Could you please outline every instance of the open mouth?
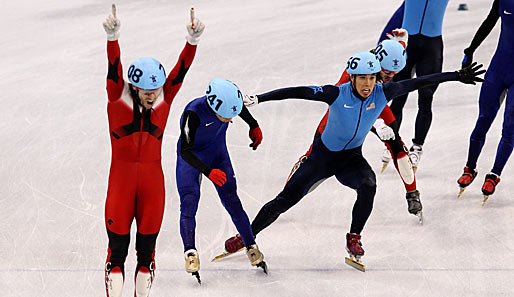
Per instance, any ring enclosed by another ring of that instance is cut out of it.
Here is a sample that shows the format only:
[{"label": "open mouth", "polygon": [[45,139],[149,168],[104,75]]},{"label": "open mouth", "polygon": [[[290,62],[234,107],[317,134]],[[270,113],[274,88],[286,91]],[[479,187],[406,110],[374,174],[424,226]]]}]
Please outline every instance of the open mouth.
[{"label": "open mouth", "polygon": [[361,93],[364,95],[369,95],[371,93],[371,89],[367,88],[365,89],[361,89]]}]

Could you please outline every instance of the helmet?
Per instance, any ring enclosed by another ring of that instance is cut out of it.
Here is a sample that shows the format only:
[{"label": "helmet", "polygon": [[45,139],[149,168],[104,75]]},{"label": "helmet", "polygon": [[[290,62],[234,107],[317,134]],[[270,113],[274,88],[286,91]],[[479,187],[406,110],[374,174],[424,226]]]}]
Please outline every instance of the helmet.
[{"label": "helmet", "polygon": [[380,63],[376,57],[372,54],[368,52],[359,52],[350,57],[347,63],[346,69],[348,74],[372,74],[380,72],[381,68]]},{"label": "helmet", "polygon": [[128,70],[128,76],[130,83],[131,83],[138,88],[147,90],[160,88],[164,85],[166,78],[165,70],[159,61],[153,58],[148,57],[144,57],[137,60],[131,64]]},{"label": "helmet", "polygon": [[210,81],[206,93],[206,101],[213,111],[219,115],[224,118],[232,118],[237,116],[241,111],[243,107],[243,97],[241,92],[239,88],[233,83],[229,81],[219,78],[215,78]]},{"label": "helmet", "polygon": [[389,71],[393,71],[397,72],[402,70],[406,64],[406,51],[402,44],[394,40],[385,40],[378,44],[374,51],[375,55],[380,62],[381,63],[381,67]]}]

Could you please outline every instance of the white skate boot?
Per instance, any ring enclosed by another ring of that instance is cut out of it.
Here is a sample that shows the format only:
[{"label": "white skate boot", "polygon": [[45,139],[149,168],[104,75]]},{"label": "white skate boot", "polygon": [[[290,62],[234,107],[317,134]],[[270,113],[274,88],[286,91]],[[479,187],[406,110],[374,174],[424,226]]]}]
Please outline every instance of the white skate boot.
[{"label": "white skate boot", "polygon": [[247,255],[249,259],[252,266],[256,266],[262,268],[265,274],[266,273],[267,275],[267,265],[265,261],[262,260],[264,260],[264,256],[260,251],[257,245],[255,244],[248,246],[247,248]]},{"label": "white skate boot", "polygon": [[105,280],[107,296],[110,297],[121,297],[122,295],[124,281],[124,277],[121,270],[118,266],[111,268],[111,262],[107,262],[105,269]]},{"label": "white skate boot", "polygon": [[409,151],[409,156],[411,160],[414,172],[416,172],[420,162],[421,156],[423,154],[422,149],[422,145],[413,144]]},{"label": "white skate boot", "polygon": [[135,279],[135,296],[138,297],[148,297],[150,292],[154,277],[154,264],[153,261],[150,265],[149,269],[146,267],[141,267],[137,273]]},{"label": "white skate boot", "polygon": [[186,272],[191,274],[196,277],[199,284],[201,284],[201,281],[199,273],[200,265],[199,257],[198,252],[194,249],[190,249],[184,253],[185,260],[185,264]]}]

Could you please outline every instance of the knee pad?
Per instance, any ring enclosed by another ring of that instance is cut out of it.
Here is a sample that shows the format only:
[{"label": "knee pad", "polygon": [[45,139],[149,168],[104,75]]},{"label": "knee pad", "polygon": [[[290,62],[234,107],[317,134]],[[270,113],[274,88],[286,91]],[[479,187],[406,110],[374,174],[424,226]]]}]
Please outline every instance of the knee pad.
[{"label": "knee pad", "polygon": [[158,233],[150,234],[146,235],[138,232],[136,235],[136,241],[137,261],[136,274],[140,269],[141,267],[145,267],[149,271],[153,271],[154,267],[154,254],[157,236],[158,236]]},{"label": "knee pad", "polygon": [[107,230],[109,240],[108,247],[108,253],[106,269],[109,268],[109,270],[115,267],[119,267],[124,274],[124,263],[128,253],[128,249],[130,241],[130,233],[123,235],[117,234],[109,230]]},{"label": "knee pad", "polygon": [[397,161],[398,171],[401,177],[406,184],[412,184],[414,181],[415,177],[414,173],[410,159],[406,153],[400,153],[398,156]]}]

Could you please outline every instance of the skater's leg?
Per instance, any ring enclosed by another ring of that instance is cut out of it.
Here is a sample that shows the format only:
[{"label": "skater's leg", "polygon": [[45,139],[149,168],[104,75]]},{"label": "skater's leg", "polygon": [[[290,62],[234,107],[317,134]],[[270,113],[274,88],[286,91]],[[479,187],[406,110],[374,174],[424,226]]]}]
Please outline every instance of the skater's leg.
[{"label": "skater's leg", "polygon": [[105,268],[105,278],[107,295],[111,297],[120,297],[123,289],[124,277],[124,265],[128,252],[130,240],[130,229],[132,221],[135,215],[135,202],[137,182],[135,178],[137,168],[134,163],[126,162],[113,161],[111,165],[105,210],[105,223],[109,240],[108,247],[108,253]]},{"label": "skater's leg", "polygon": [[155,251],[156,241],[162,222],[165,204],[165,192],[164,177],[161,166],[161,161],[154,162],[142,163],[139,166],[139,171],[138,190],[136,202],[136,216],[137,228],[136,239],[137,265],[135,275],[135,294],[137,297],[142,296],[148,296],[155,274]]},{"label": "skater's leg", "polygon": [[196,222],[195,218],[200,197],[200,186],[201,176],[200,172],[195,169],[184,161],[180,156],[177,156],[176,177],[177,186],[180,198],[180,232],[184,247],[184,252],[192,249],[196,250],[195,241],[195,234]]},{"label": "skater's leg", "polygon": [[372,169],[362,155],[360,148],[357,149],[348,157],[352,160],[340,169],[335,175],[338,181],[344,185],[356,190],[357,192],[357,198],[352,211],[352,222],[350,230],[350,233],[360,234],[364,226],[372,211],[374,198],[376,190],[376,178]]},{"label": "skater's leg", "polygon": [[252,223],[252,231],[255,236],[261,231],[274,222],[279,216],[297,203],[308,193],[312,190],[324,180],[333,174],[330,168],[330,160],[334,153],[329,151],[322,143],[320,138],[314,142],[312,151],[309,157],[300,166],[291,177],[282,192],[277,195],[275,199],[271,200],[262,207],[255,218]]},{"label": "skater's leg", "polygon": [[501,103],[499,98],[504,89],[500,83],[493,81],[494,77],[486,76],[485,81],[482,85],[479,100],[479,115],[474,129],[470,137],[470,142],[466,166],[471,169],[475,169],[477,161],[485,141],[487,133],[499,110]]},{"label": "skater's leg", "polygon": [[219,153],[213,166],[221,170],[226,173],[227,180],[224,185],[220,187],[215,185],[222,204],[230,215],[233,222],[240,235],[243,240],[246,247],[255,244],[254,235],[252,232],[249,219],[245,211],[237,194],[237,190],[236,179],[230,159],[225,147],[222,152]]},{"label": "skater's leg", "polygon": [[505,109],[502,132],[502,136],[497,150],[495,162],[491,172],[496,174],[496,175],[500,176],[502,172],[504,167],[508,160],[513,150],[514,144],[514,85],[509,88],[510,91],[507,94],[505,102]]},{"label": "skater's leg", "polygon": [[[418,111],[415,123],[415,136],[413,140],[413,144],[421,146],[424,144],[427,135],[432,121],[432,106],[433,96],[437,88],[437,85],[429,87],[426,87],[418,90]],[[442,71],[443,57],[443,45],[442,36],[437,37],[423,37],[424,41],[423,53],[421,53],[421,57],[416,66],[416,73],[417,77],[435,73],[439,73]]]},{"label": "skater's leg", "polygon": [[396,121],[389,123],[389,125],[395,133],[395,139],[388,140],[384,142],[389,150],[395,167],[400,176],[405,187],[407,192],[416,190],[416,181],[415,176],[410,159],[408,155],[407,149],[400,136],[398,130],[399,130]]}]

